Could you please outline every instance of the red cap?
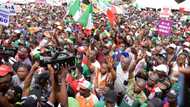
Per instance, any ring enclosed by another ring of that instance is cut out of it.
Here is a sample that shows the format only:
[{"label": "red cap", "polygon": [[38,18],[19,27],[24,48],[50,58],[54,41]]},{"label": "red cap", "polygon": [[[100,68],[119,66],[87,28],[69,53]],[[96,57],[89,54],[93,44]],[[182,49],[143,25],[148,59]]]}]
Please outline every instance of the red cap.
[{"label": "red cap", "polygon": [[7,74],[12,72],[12,68],[10,66],[6,65],[0,65],[0,76],[3,76],[7,75]]}]

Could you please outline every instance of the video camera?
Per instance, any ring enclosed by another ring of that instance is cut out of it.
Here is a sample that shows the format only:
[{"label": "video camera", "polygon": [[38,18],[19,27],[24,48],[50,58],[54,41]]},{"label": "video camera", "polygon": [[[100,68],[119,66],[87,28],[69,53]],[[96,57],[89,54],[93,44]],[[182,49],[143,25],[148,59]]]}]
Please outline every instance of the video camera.
[{"label": "video camera", "polygon": [[48,55],[46,56],[42,56],[44,57],[39,60],[40,64],[40,66],[45,67],[49,64],[53,64],[51,65],[53,66],[55,70],[61,70],[61,66],[64,65],[70,67],[74,67],[75,65],[75,58],[74,54],[70,53],[66,52],[68,51],[61,51],[59,50],[51,52],[47,51],[49,53],[45,55]]}]

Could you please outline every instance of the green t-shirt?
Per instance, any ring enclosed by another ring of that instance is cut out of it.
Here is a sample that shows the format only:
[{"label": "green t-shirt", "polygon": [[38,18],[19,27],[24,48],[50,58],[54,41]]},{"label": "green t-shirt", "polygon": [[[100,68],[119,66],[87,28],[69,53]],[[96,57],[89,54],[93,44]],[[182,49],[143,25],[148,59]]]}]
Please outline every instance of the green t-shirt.
[{"label": "green t-shirt", "polygon": [[80,107],[79,103],[76,99],[72,97],[68,97],[68,107]]},{"label": "green t-shirt", "polygon": [[83,77],[90,77],[90,71],[87,65],[85,64],[81,67],[83,67],[83,73],[81,73],[85,76]]}]

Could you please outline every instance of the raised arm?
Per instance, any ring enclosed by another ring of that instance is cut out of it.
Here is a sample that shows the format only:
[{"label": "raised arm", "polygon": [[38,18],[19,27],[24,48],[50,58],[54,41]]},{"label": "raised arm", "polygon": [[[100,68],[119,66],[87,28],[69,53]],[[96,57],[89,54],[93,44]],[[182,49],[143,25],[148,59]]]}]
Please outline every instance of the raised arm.
[{"label": "raised arm", "polygon": [[132,79],[134,76],[134,72],[135,68],[139,61],[143,59],[145,56],[144,54],[140,54],[140,56],[139,54],[133,63],[132,61],[132,64],[130,68],[129,69],[129,79]]},{"label": "raised arm", "polygon": [[183,67],[179,67],[179,72],[186,74],[190,74],[190,67],[184,68]]},{"label": "raised arm", "polygon": [[29,96],[30,86],[32,79],[34,73],[39,66],[39,62],[35,62],[32,67],[30,73],[29,73],[24,81],[23,93],[22,94],[23,97],[28,96]]},{"label": "raised arm", "polygon": [[61,75],[62,81],[61,79],[62,83],[61,84],[59,98],[58,96],[61,106],[62,107],[68,107],[68,98],[66,84],[65,80],[67,73],[67,69],[62,69],[62,74]]},{"label": "raised arm", "polygon": [[114,63],[113,58],[111,57],[109,57],[107,62],[108,64],[109,69],[111,73],[112,78],[113,82],[116,78],[116,72],[113,67]]},{"label": "raised arm", "polygon": [[50,77],[51,84],[52,90],[51,88],[51,93],[48,99],[48,101],[52,103],[53,105],[56,101],[55,102],[56,98],[55,100],[56,96],[56,89],[55,76],[55,72],[52,66],[50,65],[48,65],[48,69]]}]

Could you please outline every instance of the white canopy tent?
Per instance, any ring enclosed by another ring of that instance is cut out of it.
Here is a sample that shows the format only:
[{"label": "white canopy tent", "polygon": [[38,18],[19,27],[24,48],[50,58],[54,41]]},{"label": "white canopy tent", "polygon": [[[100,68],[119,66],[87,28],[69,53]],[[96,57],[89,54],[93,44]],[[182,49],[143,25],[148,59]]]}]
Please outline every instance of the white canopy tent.
[{"label": "white canopy tent", "polygon": [[152,8],[156,8],[156,9],[165,7],[169,8],[174,9],[184,8],[186,10],[190,10],[190,4],[189,0],[187,0],[179,4],[174,1],[176,0],[136,0],[134,3],[134,4],[139,6],[140,8],[144,8],[148,7]]},{"label": "white canopy tent", "polygon": [[[13,3],[17,3],[26,4],[37,1],[35,0],[0,0],[0,3],[6,3],[8,2]],[[62,3],[68,2],[72,0],[46,0],[47,3],[51,4],[60,5]]]}]

